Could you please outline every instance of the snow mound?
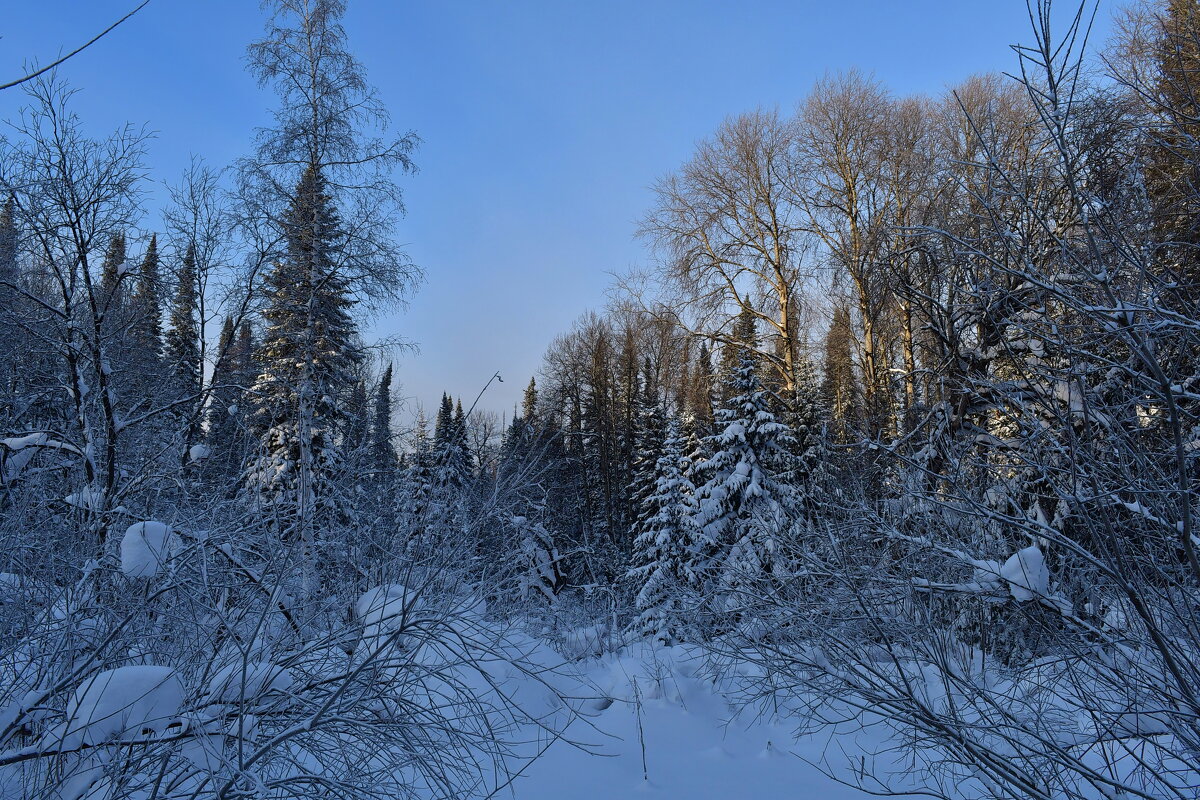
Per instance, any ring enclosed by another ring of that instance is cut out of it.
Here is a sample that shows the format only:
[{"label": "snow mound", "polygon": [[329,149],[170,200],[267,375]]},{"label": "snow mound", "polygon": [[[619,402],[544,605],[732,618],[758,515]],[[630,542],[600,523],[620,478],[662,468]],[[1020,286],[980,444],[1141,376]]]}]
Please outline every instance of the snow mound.
[{"label": "snow mound", "polygon": [[165,523],[150,521],[132,524],[121,539],[120,551],[122,572],[129,578],[155,577],[163,570],[166,561],[179,550],[180,540]]},{"label": "snow mound", "polygon": [[1000,568],[1000,576],[1008,585],[1009,590],[1016,601],[1022,602],[1041,597],[1047,597],[1049,592],[1049,571],[1041,550],[1035,545],[1019,551],[1010,557]]},{"label": "snow mound", "polygon": [[98,673],[77,688],[67,706],[65,721],[59,730],[62,748],[69,749],[85,745],[95,745],[116,739],[141,738],[164,733],[169,726],[178,723],[177,717],[183,702],[184,691],[181,681],[173,669],[160,666],[132,665]]},{"label": "snow mound", "polygon": [[363,642],[375,642],[386,637],[402,626],[417,607],[417,594],[402,584],[385,584],[368,590],[362,594],[355,606],[355,616],[363,625]]}]

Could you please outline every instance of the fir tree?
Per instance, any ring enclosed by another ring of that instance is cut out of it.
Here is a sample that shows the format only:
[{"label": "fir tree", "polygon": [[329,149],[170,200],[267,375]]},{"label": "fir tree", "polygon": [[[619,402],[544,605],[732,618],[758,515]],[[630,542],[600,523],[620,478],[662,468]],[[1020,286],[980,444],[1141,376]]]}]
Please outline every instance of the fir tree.
[{"label": "fir tree", "polygon": [[652,491],[643,501],[642,512],[637,525],[632,564],[626,578],[637,588],[636,603],[638,615],[631,626],[631,632],[638,636],[651,636],[669,645],[683,640],[689,603],[684,601],[689,563],[698,539],[695,517],[698,510],[694,487],[687,476],[690,465],[685,453],[686,441],[678,420],[673,417],[667,425],[660,456],[654,461]]}]

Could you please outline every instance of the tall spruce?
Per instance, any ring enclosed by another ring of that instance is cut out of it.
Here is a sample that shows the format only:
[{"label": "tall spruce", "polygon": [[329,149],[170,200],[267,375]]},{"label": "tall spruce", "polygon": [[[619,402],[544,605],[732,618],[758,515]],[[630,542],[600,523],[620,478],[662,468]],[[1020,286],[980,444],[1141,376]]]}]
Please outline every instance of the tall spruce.
[{"label": "tall spruce", "polygon": [[162,332],[161,267],[156,234],[152,234],[149,244],[138,267],[136,288],[131,301],[132,325],[137,353],[136,358],[148,376],[154,377],[162,355]]},{"label": "tall spruce", "polygon": [[393,378],[393,368],[390,363],[384,370],[375,392],[371,424],[371,437],[372,467],[382,478],[392,475],[398,467],[398,461],[392,435],[391,418],[393,408],[391,390]]},{"label": "tall spruce", "polygon": [[821,392],[825,406],[829,409],[831,434],[835,441],[845,442],[851,438],[859,423],[861,414],[860,399],[854,371],[854,336],[849,307],[843,302],[834,307],[832,322],[825,338],[823,374]]},{"label": "tall spruce", "polygon": [[174,401],[179,403],[176,416],[183,424],[185,450],[198,439],[200,431],[200,394],[202,375],[200,329],[198,314],[198,291],[196,261],[194,244],[189,244],[176,274],[176,289],[171,307],[168,327],[165,337],[164,358],[171,386]]},{"label": "tall spruce", "polygon": [[353,303],[348,285],[338,270],[337,259],[346,239],[321,171],[311,164],[304,172],[282,226],[287,243],[286,257],[276,263],[267,280],[267,306],[263,313],[266,326],[257,357],[261,370],[252,392],[254,428],[260,440],[261,455],[249,474],[250,486],[272,504],[288,504],[286,528],[291,536],[312,537],[321,519],[336,508],[333,474],[340,459],[337,434],[346,420],[346,395],[354,388],[360,356],[356,327],[348,312]]}]

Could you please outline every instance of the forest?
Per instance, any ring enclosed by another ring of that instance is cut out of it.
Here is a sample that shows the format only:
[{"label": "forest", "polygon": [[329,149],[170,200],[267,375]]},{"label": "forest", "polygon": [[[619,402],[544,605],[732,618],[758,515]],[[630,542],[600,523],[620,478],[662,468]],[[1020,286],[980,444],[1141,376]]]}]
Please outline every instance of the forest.
[{"label": "forest", "polygon": [[[198,160],[173,183],[161,214],[146,209],[148,130],[133,123],[99,136],[73,111],[72,61],[1,90],[26,96],[0,140],[0,796],[33,800],[576,797],[522,787],[562,750],[600,759],[593,731],[614,701],[631,715],[637,778],[653,784],[645,727],[704,688],[730,719],[766,720],[781,751],[816,736],[872,738],[787,760],[850,794],[1055,800],[1200,799],[1200,2],[1144,0],[1120,9],[1107,42],[1089,38],[1097,5],[1030,0],[1028,43],[1014,49],[1011,73],[961,76],[940,96],[901,96],[864,71],[830,72],[788,109],[735,110],[673,170],[653,180],[653,204],[631,232],[647,245],[646,265],[615,276],[608,304],[554,337],[528,387],[510,419],[445,393],[432,417],[400,422],[394,343],[365,338],[371,315],[418,296],[421,271],[401,245],[404,177],[420,163],[417,132],[396,133],[343,28],[346,0],[267,0],[264,33],[247,48],[249,76],[274,94],[269,126],[247,132],[247,156],[219,168]],[[780,797],[829,797],[797,778]]]}]

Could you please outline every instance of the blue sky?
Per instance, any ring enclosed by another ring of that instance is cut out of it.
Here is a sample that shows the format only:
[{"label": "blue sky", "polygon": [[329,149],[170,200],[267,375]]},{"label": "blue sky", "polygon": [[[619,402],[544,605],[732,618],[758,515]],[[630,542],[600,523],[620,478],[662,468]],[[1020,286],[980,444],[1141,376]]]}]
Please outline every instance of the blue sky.
[{"label": "blue sky", "polygon": [[[355,0],[350,0],[346,21],[351,47],[380,91],[398,129],[415,129],[424,141],[415,157],[421,173],[401,179],[410,213],[397,233],[428,278],[405,310],[375,319],[369,329],[417,341],[421,352],[402,357],[396,367],[404,396],[432,408],[443,389],[471,400],[496,369],[507,382],[490,388],[481,406],[507,412],[518,399],[549,341],[587,309],[602,307],[611,274],[645,263],[649,256],[632,232],[650,202],[649,184],[687,159],[695,142],[711,133],[724,117],[759,106],[792,108],[823,73],[854,67],[873,72],[897,93],[935,93],[973,73],[1014,68],[1010,44],[1031,39],[1024,0]],[[218,167],[247,152],[251,129],[266,122],[272,101],[243,70],[244,47],[261,33],[263,14],[254,0],[152,0],[148,7],[63,69],[78,93],[76,110],[100,131],[131,120],[157,131],[149,156],[154,180],[174,181],[194,153]],[[26,59],[48,60],[88,39],[134,6],[136,0],[0,0],[0,79],[15,76]],[[10,119],[22,98],[13,90],[0,93],[0,119]],[[1109,4],[1100,11],[1100,34],[1108,28]]]}]

